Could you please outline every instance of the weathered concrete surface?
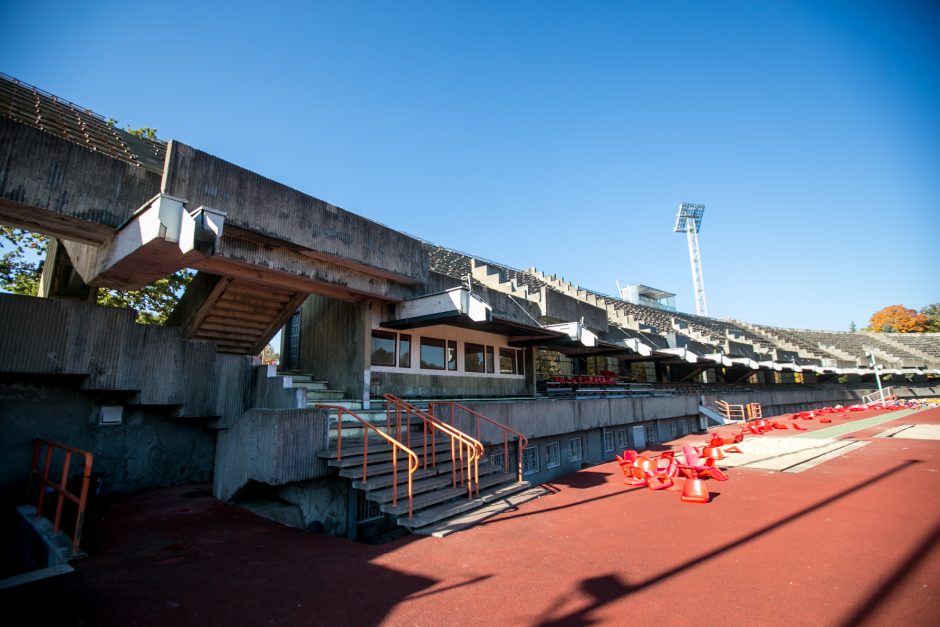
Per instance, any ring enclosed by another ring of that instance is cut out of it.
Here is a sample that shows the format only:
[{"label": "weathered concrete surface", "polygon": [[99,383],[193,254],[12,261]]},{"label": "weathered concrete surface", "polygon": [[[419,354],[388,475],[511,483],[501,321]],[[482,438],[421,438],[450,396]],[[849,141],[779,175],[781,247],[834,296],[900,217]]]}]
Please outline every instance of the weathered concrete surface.
[{"label": "weathered concrete surface", "polygon": [[127,492],[208,480],[212,473],[216,434],[209,430],[172,419],[167,411],[161,412],[156,408],[125,409],[123,424],[102,426],[96,424],[102,400],[78,388],[77,380],[67,377],[41,377],[5,374],[0,380],[0,498],[8,504],[22,497],[32,458],[34,438],[38,437],[88,450],[94,454],[93,471],[103,473],[102,490],[109,492]]},{"label": "weathered concrete surface", "polygon": [[584,318],[584,324],[594,331],[605,334],[608,330],[608,319],[606,310],[592,305],[547,287],[543,287],[541,291],[541,303],[542,313],[545,317],[564,322],[578,321]]},{"label": "weathered concrete surface", "polygon": [[371,371],[371,391],[374,399],[388,393],[407,398],[438,398],[527,396],[531,393],[526,379],[518,378],[476,377]]},{"label": "weathered concrete surface", "polygon": [[733,404],[761,403],[762,413],[766,417],[836,405],[850,405],[860,402],[861,397],[866,391],[854,389],[785,389],[783,390],[757,390],[717,396],[713,395],[705,395],[706,404],[713,406],[715,401],[719,398]]},{"label": "weathered concrete surface", "polygon": [[225,218],[207,210],[191,212],[183,200],[160,194],[152,199],[114,232],[113,236],[103,245],[93,246],[77,242],[64,242],[75,268],[87,284],[129,290],[141,289],[155,281],[195,264],[213,251]]},{"label": "weathered concrete surface", "polygon": [[341,265],[330,260],[316,259],[286,246],[250,239],[245,232],[229,228],[218,243],[214,254],[193,263],[192,267],[209,273],[257,281],[289,289],[306,291],[349,300],[354,300],[364,296],[400,300],[411,296],[415,292],[408,286],[385,277]]},{"label": "weathered concrete surface", "polygon": [[297,505],[303,516],[303,528],[322,524],[322,533],[341,537],[347,535],[350,481],[336,477],[324,477],[283,486],[278,492],[278,496],[284,500]]},{"label": "weathered concrete surface", "polygon": [[301,307],[300,351],[297,369],[305,373],[314,374],[317,378],[329,381],[331,389],[343,391],[346,398],[359,399],[365,390],[365,377],[369,361],[367,357],[371,348],[369,303],[349,303],[313,294]]},{"label": "weathered concrete surface", "polygon": [[292,380],[290,376],[276,375],[277,366],[271,365],[267,366],[263,365],[252,368],[251,401],[250,406],[254,408],[275,409],[298,409],[306,407],[306,389],[298,387],[292,387]]},{"label": "weathered concrete surface", "polygon": [[113,230],[129,218],[134,211],[160,191],[160,176],[145,169],[96,153],[76,144],[18,123],[0,116],[0,223],[17,226],[67,239],[99,245],[109,238]]},{"label": "weathered concrete surface", "polygon": [[202,205],[225,211],[227,215],[227,224],[292,244],[306,255],[374,275],[406,283],[424,283],[427,279],[427,254],[417,240],[252,172],[173,140],[168,146],[162,189],[166,193],[188,199],[193,207]]},{"label": "weathered concrete surface", "polygon": [[326,476],[330,470],[325,461],[317,457],[317,453],[327,447],[328,414],[326,410],[313,408],[287,410],[265,409],[250,409],[229,428],[218,432],[214,482],[214,495],[224,501],[231,499],[250,479],[275,486]]},{"label": "weathered concrete surface", "polygon": [[111,392],[121,395],[122,402],[134,405],[162,405],[179,406],[174,412],[183,417],[214,417],[241,410],[232,403],[232,397],[219,397],[220,386],[232,387],[219,377],[234,377],[236,387],[248,362],[241,358],[226,361],[221,365],[213,343],[183,340],[177,328],[135,324],[133,310],[104,307],[93,304],[2,294],[0,298],[0,373],[44,375],[76,375],[82,377],[81,388],[88,391]]}]

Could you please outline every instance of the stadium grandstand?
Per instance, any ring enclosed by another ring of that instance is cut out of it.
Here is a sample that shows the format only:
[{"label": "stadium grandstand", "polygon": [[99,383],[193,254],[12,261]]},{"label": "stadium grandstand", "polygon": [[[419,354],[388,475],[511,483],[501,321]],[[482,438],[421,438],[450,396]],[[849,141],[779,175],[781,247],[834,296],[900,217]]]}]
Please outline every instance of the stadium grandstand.
[{"label": "stadium grandstand", "polygon": [[[423,241],[330,204],[173,139],[167,142],[118,130],[102,116],[11,77],[0,75],[0,223],[50,236],[37,297],[0,293],[0,500],[15,503],[31,471],[36,436],[90,454],[103,492],[133,492],[192,482],[211,482],[213,495],[294,526],[360,539],[405,530],[429,534],[456,527],[468,512],[528,495],[532,486],[614,458],[618,450],[637,449],[728,422],[715,408],[717,401],[762,405],[764,417],[860,402],[874,393],[900,399],[940,397],[940,336],[790,329],[678,312],[668,306],[669,293],[646,289],[646,296],[668,302],[658,307],[599,292],[534,267],[523,270]],[[196,273],[165,325],[137,325],[134,312],[96,305],[96,288],[136,289],[186,268]],[[262,365],[256,356],[281,331],[280,366]]]}]

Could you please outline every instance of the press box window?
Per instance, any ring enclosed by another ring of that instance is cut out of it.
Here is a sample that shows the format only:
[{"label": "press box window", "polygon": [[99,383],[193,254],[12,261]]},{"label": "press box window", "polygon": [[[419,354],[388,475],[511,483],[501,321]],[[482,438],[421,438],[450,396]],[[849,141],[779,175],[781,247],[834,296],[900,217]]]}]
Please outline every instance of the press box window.
[{"label": "press box window", "polygon": [[373,330],[372,335],[371,364],[377,366],[395,366],[395,352],[396,334],[389,332]]},{"label": "press box window", "polygon": [[464,348],[464,370],[467,372],[481,373],[485,372],[485,346],[469,343],[465,343]]},{"label": "press box window", "polygon": [[404,368],[411,368],[411,336],[407,334],[401,334],[399,337],[398,366]]},{"label": "press box window", "polygon": [[522,374],[521,361],[518,356],[520,351],[514,349],[500,348],[499,351],[499,365],[501,374]]},{"label": "press box window", "polygon": [[656,424],[652,423],[653,424],[647,424],[644,426],[646,439],[648,443],[658,442],[659,441]]},{"label": "press box window", "polygon": [[440,339],[422,337],[420,345],[420,367],[423,369],[444,370],[447,363],[446,358],[446,344],[444,340]]},{"label": "press box window", "polygon": [[486,373],[495,373],[495,352],[494,347],[490,346],[485,346]]},{"label": "press box window", "polygon": [[609,430],[604,430],[604,448],[605,452],[610,452],[614,450],[614,435],[613,431]]}]

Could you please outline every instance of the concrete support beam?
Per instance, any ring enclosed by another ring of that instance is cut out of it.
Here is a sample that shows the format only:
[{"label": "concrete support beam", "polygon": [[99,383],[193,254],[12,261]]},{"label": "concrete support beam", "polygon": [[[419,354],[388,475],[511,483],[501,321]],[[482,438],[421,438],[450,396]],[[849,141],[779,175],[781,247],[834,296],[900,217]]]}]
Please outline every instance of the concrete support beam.
[{"label": "concrete support beam", "polygon": [[107,244],[99,248],[77,243],[67,243],[66,247],[80,275],[88,284],[123,289],[139,289],[178,270],[195,265],[198,261],[214,251],[217,239],[221,236],[224,220],[223,213],[202,206],[191,212],[186,209],[184,199],[159,194],[135,212],[131,219],[121,226]]},{"label": "concrete support beam", "polygon": [[134,209],[159,192],[160,175],[138,166],[131,165],[4,117],[0,117],[0,223],[15,226],[65,239],[93,244],[102,244],[117,227],[130,217]]},{"label": "concrete support beam", "polygon": [[207,205],[225,211],[231,225],[262,236],[276,239],[299,253],[317,261],[323,261],[369,275],[407,284],[421,284],[427,281],[428,266],[427,253],[418,240],[217,158],[176,141],[170,141],[168,148],[161,190],[167,194],[188,199],[195,205]]}]

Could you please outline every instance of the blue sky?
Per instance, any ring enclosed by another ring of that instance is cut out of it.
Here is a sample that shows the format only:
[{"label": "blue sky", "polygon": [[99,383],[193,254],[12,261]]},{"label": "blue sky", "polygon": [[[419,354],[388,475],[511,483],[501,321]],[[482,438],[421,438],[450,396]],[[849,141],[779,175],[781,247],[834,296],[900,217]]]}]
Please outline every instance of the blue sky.
[{"label": "blue sky", "polygon": [[425,239],[519,268],[534,266],[587,287],[613,294],[616,282],[638,282],[675,292],[680,310],[695,311],[686,239],[672,230],[677,204],[685,200],[707,205],[700,242],[710,315],[776,325],[844,330],[852,320],[862,327],[875,310],[895,303],[917,308],[940,300],[940,10],[929,2],[395,2],[43,3],[7,1],[0,4],[0,70],[132,127],[157,127],[160,138],[182,141],[364,216]]}]

